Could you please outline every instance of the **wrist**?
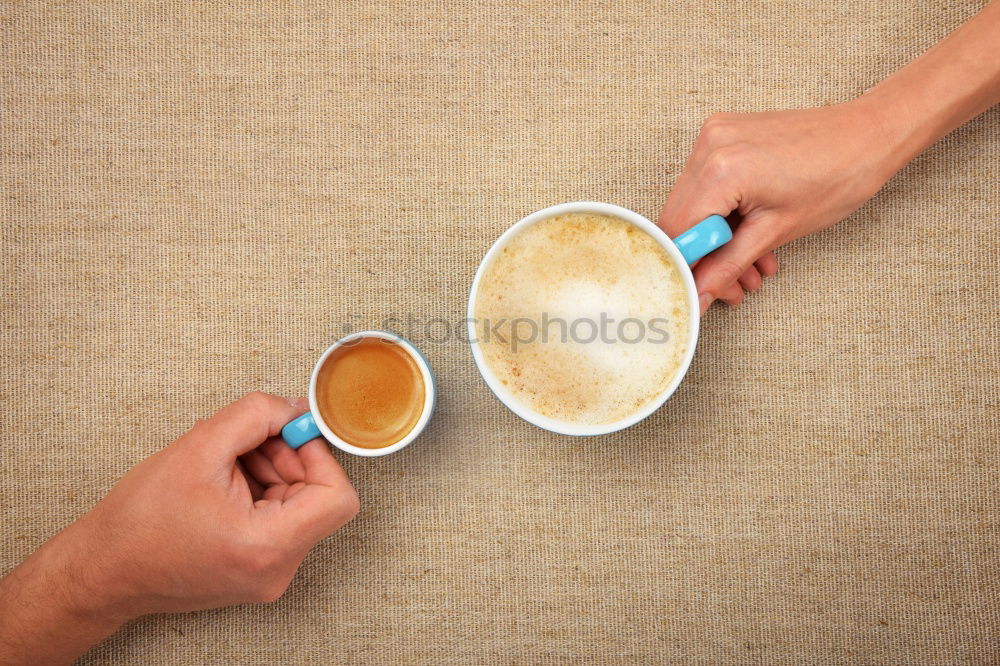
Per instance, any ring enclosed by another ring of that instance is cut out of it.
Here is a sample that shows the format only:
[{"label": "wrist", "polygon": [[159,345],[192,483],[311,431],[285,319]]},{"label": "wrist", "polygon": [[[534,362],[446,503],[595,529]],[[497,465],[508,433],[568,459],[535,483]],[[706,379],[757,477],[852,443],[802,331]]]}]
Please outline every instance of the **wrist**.
[{"label": "wrist", "polygon": [[0,615],[0,651],[10,663],[69,663],[91,646],[115,632],[130,616],[122,611],[115,596],[95,583],[97,579],[88,569],[88,551],[78,540],[79,535],[73,525],[53,538],[25,560],[0,582],[0,606],[5,610]]},{"label": "wrist", "polygon": [[89,516],[85,516],[51,540],[40,552],[51,548],[49,566],[65,581],[63,599],[65,610],[81,621],[100,627],[112,627],[111,631],[142,614],[138,609],[134,597],[129,590],[121,567],[110,561],[101,544],[101,536],[88,521]]},{"label": "wrist", "polygon": [[847,103],[867,130],[860,134],[865,137],[865,149],[871,156],[871,164],[882,184],[890,179],[927,147],[928,143],[923,137],[920,126],[908,111],[905,102],[900,100],[893,91],[880,88],[876,88]]},{"label": "wrist", "polygon": [[1000,3],[992,3],[972,20],[960,27],[948,37],[856,99],[853,104],[865,110],[891,146],[890,164],[898,170],[940,138],[1000,101]]},{"label": "wrist", "polygon": [[914,113],[913,105],[909,103],[904,91],[897,91],[892,85],[883,84],[868,91],[850,103],[865,120],[874,136],[871,137],[878,152],[878,166],[886,174],[886,181],[908,164],[938,137],[927,124],[927,118]]}]

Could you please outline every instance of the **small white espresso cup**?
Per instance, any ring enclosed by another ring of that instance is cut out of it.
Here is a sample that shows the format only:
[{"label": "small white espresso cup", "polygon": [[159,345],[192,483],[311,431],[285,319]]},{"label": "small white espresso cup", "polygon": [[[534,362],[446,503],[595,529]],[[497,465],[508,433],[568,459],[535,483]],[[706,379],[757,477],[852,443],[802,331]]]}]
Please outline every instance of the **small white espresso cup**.
[{"label": "small white espresso cup", "polygon": [[[414,345],[400,336],[385,331],[369,330],[351,334],[332,344],[319,358],[315,365],[311,376],[308,393],[310,411],[285,425],[281,430],[282,437],[290,447],[296,448],[321,435],[333,445],[344,451],[358,456],[373,457],[388,455],[405,447],[417,438],[425,428],[434,410],[436,398],[436,383],[428,361]],[[375,338],[399,345],[413,360],[419,369],[423,380],[425,391],[423,408],[415,425],[402,439],[391,445],[380,448],[364,448],[353,445],[338,437],[324,421],[319,410],[316,395],[318,373],[327,359],[335,350],[360,340]]]},{"label": "small white espresso cup", "polygon": [[[536,426],[560,434],[583,436],[603,435],[627,428],[641,421],[657,410],[672,395],[683,379],[693,359],[698,336],[700,313],[697,291],[689,265],[732,239],[732,232],[726,220],[718,215],[710,216],[673,240],[662,230],[645,217],[623,207],[606,203],[581,201],[554,205],[531,214],[514,224],[496,240],[480,264],[472,284],[467,312],[468,332],[471,349],[475,362],[487,385],[502,403],[517,415]],[[486,362],[477,339],[476,318],[476,297],[480,282],[490,264],[515,236],[528,226],[554,216],[574,213],[592,213],[617,217],[637,226],[663,247],[678,268],[687,291],[689,342],[684,359],[670,383],[651,401],[637,413],[612,423],[593,425],[572,423],[553,419],[537,412],[518,400],[509,389],[501,383]]]}]

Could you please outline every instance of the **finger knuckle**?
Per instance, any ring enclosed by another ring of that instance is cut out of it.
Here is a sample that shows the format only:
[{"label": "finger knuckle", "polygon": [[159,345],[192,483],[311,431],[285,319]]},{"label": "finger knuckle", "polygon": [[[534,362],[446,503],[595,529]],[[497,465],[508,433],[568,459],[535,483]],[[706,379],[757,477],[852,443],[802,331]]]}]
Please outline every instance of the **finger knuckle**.
[{"label": "finger knuckle", "polygon": [[255,597],[256,601],[263,603],[271,603],[278,600],[286,591],[290,583],[290,579],[281,578],[266,581],[259,585],[256,591]]},{"label": "finger knuckle", "polygon": [[716,274],[720,283],[727,286],[736,282],[743,273],[743,269],[739,263],[731,259],[724,258],[719,260],[715,267]]},{"label": "finger knuckle", "polygon": [[755,272],[740,278],[740,282],[743,287],[751,291],[755,291],[762,286],[762,281],[759,275]]},{"label": "finger knuckle", "polygon": [[356,491],[352,488],[348,488],[340,493],[323,508],[322,512],[314,516],[310,522],[311,527],[325,534],[330,534],[352,520],[360,512],[360,501]]},{"label": "finger knuckle", "polygon": [[261,391],[253,391],[246,394],[242,399],[245,403],[248,406],[255,409],[265,409],[271,404],[271,396]]},{"label": "finger knuckle", "polygon": [[245,574],[251,577],[257,577],[268,574],[278,568],[283,561],[281,555],[274,546],[262,543],[256,543],[252,545],[242,544],[235,547],[233,557],[236,567]]},{"label": "finger knuckle", "polygon": [[704,168],[704,177],[713,180],[722,180],[733,176],[736,172],[740,163],[741,153],[741,149],[737,146],[730,145],[715,149],[707,157]]},{"label": "finger knuckle", "polygon": [[178,441],[184,441],[191,436],[197,436],[208,426],[209,420],[204,418],[200,418],[195,420],[191,427],[185,435],[178,439]]},{"label": "finger knuckle", "polygon": [[340,514],[345,522],[352,520],[360,511],[361,506],[359,497],[353,486],[343,493],[340,499]]},{"label": "finger knuckle", "polygon": [[706,130],[713,131],[721,126],[725,125],[730,117],[730,114],[722,112],[714,112],[706,117],[702,124],[702,131]]},{"label": "finger knuckle", "polygon": [[796,228],[800,226],[795,220],[783,218],[775,218],[768,221],[767,225],[762,225],[764,236],[771,247],[778,247],[785,244],[791,239],[788,230]]},{"label": "finger knuckle", "polygon": [[699,137],[709,143],[721,140],[731,127],[731,115],[724,113],[713,113],[706,118],[703,122],[699,132]]},{"label": "finger knuckle", "polygon": [[737,306],[741,304],[743,300],[744,296],[742,290],[739,295],[736,295],[726,299],[724,299],[727,304],[733,306]]}]

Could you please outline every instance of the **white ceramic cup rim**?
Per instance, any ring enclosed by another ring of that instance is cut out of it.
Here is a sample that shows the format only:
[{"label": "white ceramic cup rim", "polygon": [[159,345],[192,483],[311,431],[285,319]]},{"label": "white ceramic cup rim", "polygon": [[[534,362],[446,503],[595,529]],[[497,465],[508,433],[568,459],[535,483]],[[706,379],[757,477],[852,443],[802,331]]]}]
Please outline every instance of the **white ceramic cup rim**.
[{"label": "white ceramic cup rim", "polygon": [[[470,292],[467,316],[470,345],[475,362],[486,384],[503,404],[521,418],[541,428],[560,434],[579,436],[590,436],[607,434],[627,428],[645,419],[661,407],[673,394],[685,376],[693,359],[698,336],[700,315],[696,288],[691,270],[673,241],[663,231],[647,218],[621,206],[600,202],[580,201],[553,205],[526,216],[510,227],[493,243],[477,269]],[[610,423],[593,425],[572,423],[551,418],[541,414],[520,402],[498,379],[486,363],[476,336],[475,311],[475,299],[479,284],[487,268],[499,252],[525,227],[553,216],[571,213],[594,213],[612,216],[626,220],[646,232],[666,250],[678,268],[685,286],[688,300],[688,345],[683,360],[670,384],[641,410],[626,418]]]},{"label": "white ceramic cup rim", "polygon": [[[326,349],[314,366],[309,385],[308,400],[314,422],[322,434],[331,444],[344,451],[358,456],[375,457],[391,454],[407,446],[418,437],[425,428],[431,417],[434,407],[436,392],[434,377],[427,360],[412,343],[398,335],[384,331],[368,330],[350,334],[338,340]],[[397,442],[387,447],[369,449],[353,445],[338,437],[325,423],[318,408],[316,397],[316,389],[318,373],[326,360],[333,351],[350,342],[363,338],[378,338],[388,340],[397,344],[414,360],[420,370],[425,389],[424,404],[418,421],[407,435]]]}]

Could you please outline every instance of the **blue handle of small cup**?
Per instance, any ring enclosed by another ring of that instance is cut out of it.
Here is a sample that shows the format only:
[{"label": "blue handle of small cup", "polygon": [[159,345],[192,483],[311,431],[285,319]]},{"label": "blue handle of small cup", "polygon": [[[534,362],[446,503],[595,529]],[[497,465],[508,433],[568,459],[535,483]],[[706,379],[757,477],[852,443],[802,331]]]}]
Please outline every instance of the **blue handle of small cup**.
[{"label": "blue handle of small cup", "polygon": [[685,260],[689,265],[725,244],[732,239],[732,231],[727,221],[722,216],[715,214],[706,218],[690,229],[673,239]]},{"label": "blue handle of small cup", "polygon": [[307,412],[285,425],[281,431],[281,436],[291,449],[296,449],[311,440],[321,436],[321,433],[311,412]]}]

